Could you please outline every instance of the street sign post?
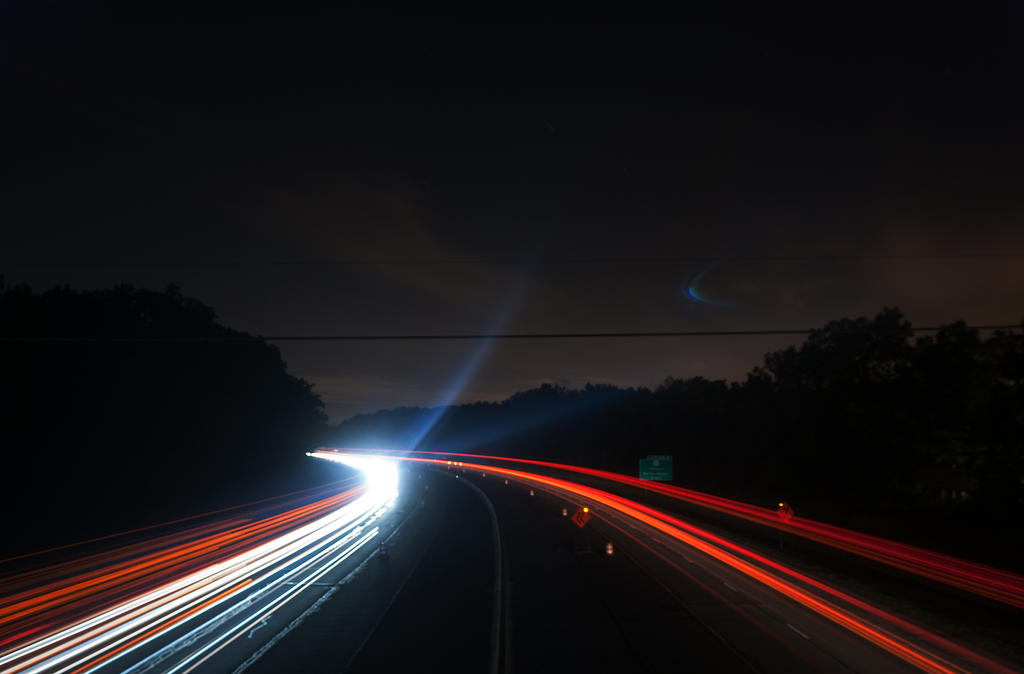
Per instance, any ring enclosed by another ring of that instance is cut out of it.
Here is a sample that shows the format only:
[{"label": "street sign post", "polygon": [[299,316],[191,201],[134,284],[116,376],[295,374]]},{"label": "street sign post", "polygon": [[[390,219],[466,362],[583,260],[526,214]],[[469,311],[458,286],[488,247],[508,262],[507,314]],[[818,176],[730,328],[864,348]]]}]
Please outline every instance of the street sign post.
[{"label": "street sign post", "polygon": [[583,528],[589,520],[591,516],[588,508],[584,507],[577,510],[570,519],[580,528]]},{"label": "street sign post", "polygon": [[673,478],[673,457],[670,455],[650,455],[639,460],[639,464],[638,475],[641,480],[664,481],[671,481]]}]

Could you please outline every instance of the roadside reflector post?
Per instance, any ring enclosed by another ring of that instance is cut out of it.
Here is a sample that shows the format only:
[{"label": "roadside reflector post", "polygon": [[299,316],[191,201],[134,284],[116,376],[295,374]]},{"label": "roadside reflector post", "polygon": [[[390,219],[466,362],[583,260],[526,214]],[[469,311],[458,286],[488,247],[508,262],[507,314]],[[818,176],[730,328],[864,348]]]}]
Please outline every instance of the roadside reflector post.
[{"label": "roadside reflector post", "polygon": [[613,543],[611,542],[607,542],[606,544],[605,553],[606,551],[606,556],[611,556],[614,554],[614,550]]},{"label": "roadside reflector post", "polygon": [[780,518],[783,522],[787,522],[791,520],[794,514],[794,510],[789,502],[779,501],[777,512]]},{"label": "roadside reflector post", "polygon": [[566,507],[563,507],[561,512],[563,517],[567,517],[568,514],[567,509]]},{"label": "roadside reflector post", "polygon": [[[794,514],[794,510],[788,502],[781,500],[778,503],[778,507],[777,512],[780,518],[784,523],[790,521]],[[780,551],[784,551],[784,541],[783,532],[780,528],[778,532]]]},{"label": "roadside reflector post", "polygon": [[529,494],[531,497],[534,496],[534,490],[532,489],[530,489]]},{"label": "roadside reflector post", "polygon": [[508,485],[509,484],[508,479],[505,479],[504,482],[505,485]]}]

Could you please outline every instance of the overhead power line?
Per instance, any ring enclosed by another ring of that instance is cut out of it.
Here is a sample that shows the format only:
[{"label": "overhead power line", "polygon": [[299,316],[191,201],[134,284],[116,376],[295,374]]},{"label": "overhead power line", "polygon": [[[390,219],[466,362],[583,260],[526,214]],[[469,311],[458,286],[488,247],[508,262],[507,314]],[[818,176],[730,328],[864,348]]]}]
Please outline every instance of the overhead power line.
[{"label": "overhead power line", "polygon": [[[0,337],[0,342],[253,342],[259,340],[271,342],[304,341],[447,341],[470,340],[548,340],[571,339],[624,339],[745,336],[807,335],[822,331],[821,327],[801,329],[709,330],[687,331],[605,332],[516,333],[377,334],[293,335],[271,335],[208,337],[118,337],[114,336],[78,337],[71,336],[55,337]],[[1018,330],[1024,328],[1024,324],[966,325],[967,329],[983,331],[990,330]],[[856,327],[840,332],[900,333],[902,329],[886,329],[874,327]],[[910,327],[911,333],[937,332],[949,326]]]},{"label": "overhead power line", "polygon": [[[821,332],[817,329],[775,329],[627,332],[576,332],[554,333],[510,333],[490,334],[482,333],[428,334],[330,335],[287,335],[262,337],[267,341],[361,341],[444,340],[484,340],[489,339],[512,340],[594,339],[616,339],[694,337],[761,336],[784,335],[808,335],[814,332]],[[1003,330],[1022,329],[1022,324],[984,325],[966,327],[976,330]],[[847,332],[902,332],[898,329],[888,330],[876,328],[853,328]],[[937,332],[946,326],[911,328],[912,332]]]},{"label": "overhead power line", "polygon": [[862,254],[840,255],[820,254],[814,255],[702,255],[625,257],[621,256],[574,256],[539,258],[517,257],[446,258],[417,258],[280,260],[224,261],[181,263],[144,262],[136,263],[113,262],[109,263],[16,263],[3,266],[7,269],[143,269],[203,269],[226,268],[299,267],[429,266],[490,265],[528,266],[608,264],[650,264],[751,262],[846,261],[934,261],[1012,259],[1024,259],[1024,253],[1007,253],[951,254]]}]

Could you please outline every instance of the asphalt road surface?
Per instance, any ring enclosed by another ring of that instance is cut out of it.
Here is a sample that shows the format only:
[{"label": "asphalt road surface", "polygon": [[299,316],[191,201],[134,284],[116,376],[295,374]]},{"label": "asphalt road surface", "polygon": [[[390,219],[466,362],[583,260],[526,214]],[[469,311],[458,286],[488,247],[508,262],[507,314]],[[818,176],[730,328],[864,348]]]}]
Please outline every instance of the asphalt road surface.
[{"label": "asphalt road surface", "polygon": [[491,524],[485,504],[471,488],[461,485],[457,479],[429,470],[416,468],[403,473],[402,492],[413,510],[389,539],[387,559],[378,553],[329,600],[248,667],[249,672],[372,672],[411,671],[487,672],[493,603],[494,558],[491,543]]},{"label": "asphalt road surface", "polygon": [[[977,671],[886,631],[872,632],[871,623],[800,593],[799,581],[776,582],[756,564],[738,561],[649,517],[610,494],[572,483],[490,466],[464,467],[435,463],[400,462],[397,502],[381,507],[394,493],[394,463],[366,484],[391,484],[385,491],[371,491],[337,510],[344,526],[322,524],[308,535],[296,529],[294,551],[258,548],[251,560],[231,561],[239,571],[223,570],[216,590],[205,590],[202,579],[189,578],[189,592],[207,592],[168,616],[157,617],[167,600],[147,594],[139,614],[156,627],[132,628],[129,613],[102,616],[104,658],[100,672],[164,672],[594,672],[840,672]],[[74,648],[93,658],[80,625],[47,647],[56,653],[34,665],[21,654],[16,671],[72,671]],[[579,527],[572,516],[587,505],[589,519]]]},{"label": "asphalt road surface", "polygon": [[[321,596],[335,590],[297,623],[294,618],[264,628],[270,639],[257,646],[238,639],[237,647],[204,664],[203,671],[302,672],[354,671],[488,672],[496,654],[500,671],[537,672],[552,671],[625,672],[665,671],[772,672],[899,672],[916,670],[897,658],[704,555],[600,508],[582,529],[561,512],[574,513],[579,501],[518,483],[476,473],[415,467],[404,472],[402,486],[406,507],[389,538],[387,559],[376,553],[357,571],[320,587]],[[493,506],[501,536],[501,563],[496,565],[492,522],[481,492]],[[495,653],[492,641],[496,606],[501,638]],[[500,573],[500,597],[494,591],[495,573]]]}]

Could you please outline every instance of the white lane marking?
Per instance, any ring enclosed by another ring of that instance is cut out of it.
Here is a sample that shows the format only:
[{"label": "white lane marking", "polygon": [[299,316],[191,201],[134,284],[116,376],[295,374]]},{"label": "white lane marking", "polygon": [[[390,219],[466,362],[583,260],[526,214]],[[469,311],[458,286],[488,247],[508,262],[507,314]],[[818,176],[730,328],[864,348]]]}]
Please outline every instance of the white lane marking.
[{"label": "white lane marking", "polygon": [[[495,558],[493,591],[494,597],[492,619],[490,674],[497,674],[500,670],[501,626],[501,612],[504,599],[502,589],[503,578],[502,565],[503,558],[500,529],[496,512],[491,501],[483,491],[471,481],[465,481],[464,484],[472,488],[482,500],[487,508],[491,520],[493,552]],[[533,495],[533,489],[529,492]]]},{"label": "white lane marking", "polygon": [[805,639],[810,639],[810,637],[794,626],[792,624],[786,623],[789,628]]},{"label": "white lane marking", "polygon": [[[350,582],[360,574],[377,554],[377,550],[374,550],[354,569],[338,582],[329,584],[330,589],[288,625],[280,631],[270,640],[237,667],[232,674],[239,674],[249,667],[258,660],[287,634],[302,623],[308,616],[314,613],[336,593],[340,587]],[[401,529],[409,520],[415,509],[408,513],[405,517],[383,541],[388,542],[398,534]],[[318,586],[324,584],[314,583]]]},{"label": "white lane marking", "polygon": [[235,627],[230,629],[205,646],[196,651],[167,672],[172,673],[178,671],[187,666],[182,673],[192,672],[240,636],[241,631],[257,620],[261,619],[265,613],[269,618],[279,608],[310,584],[329,572],[353,554],[368,541],[379,533],[379,527],[375,528],[342,553],[330,560],[328,564],[315,572],[305,585],[297,586],[275,599],[272,603],[261,609],[253,616]]},{"label": "white lane marking", "polygon": [[722,580],[723,585],[724,585],[731,590],[738,593],[739,591],[738,589],[727,582],[723,581]]},{"label": "white lane marking", "polygon": [[[315,553],[312,557],[306,556],[304,561],[288,573],[279,581],[274,581],[252,592],[244,599],[143,660],[124,671],[137,673],[148,671],[183,649],[189,647],[259,600],[273,591],[289,578],[294,577],[313,564],[352,541],[356,537],[386,509],[383,508],[360,524],[348,529],[348,533],[341,532],[333,535],[321,543],[317,543],[308,551],[281,561],[274,561],[266,563],[261,571],[263,575],[257,579],[256,584],[272,577],[279,569],[294,564],[296,559],[302,560],[304,555]],[[113,659],[109,663],[128,652],[124,651]]]},{"label": "white lane marking", "polygon": [[266,653],[269,649],[275,645],[289,632],[300,624],[309,615],[319,610],[320,606],[332,597],[337,591],[339,586],[334,586],[309,607],[276,635],[236,668],[233,674],[237,674],[245,670]]},{"label": "white lane marking", "polygon": [[247,636],[247,638],[251,639],[254,633],[258,630],[266,626],[270,617],[265,617],[261,622],[250,630]]}]

